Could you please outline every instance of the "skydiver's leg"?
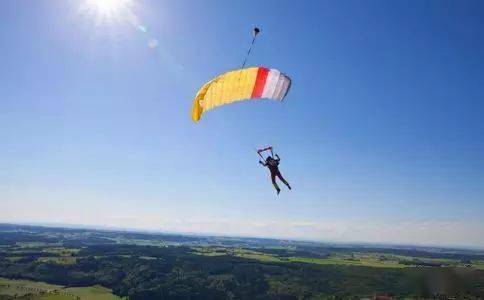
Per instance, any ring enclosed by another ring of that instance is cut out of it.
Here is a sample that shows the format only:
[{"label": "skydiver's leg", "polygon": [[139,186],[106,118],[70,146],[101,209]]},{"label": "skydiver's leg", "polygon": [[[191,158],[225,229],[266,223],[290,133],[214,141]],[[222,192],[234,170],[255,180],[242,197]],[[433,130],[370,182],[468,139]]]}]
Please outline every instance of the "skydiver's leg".
[{"label": "skydiver's leg", "polygon": [[278,195],[280,193],[280,189],[276,182],[275,177],[276,179],[276,173],[271,172],[271,177],[272,183],[275,188],[277,192]]},{"label": "skydiver's leg", "polygon": [[280,172],[279,173],[278,171],[277,176],[291,191],[291,187],[287,181],[285,180]]}]

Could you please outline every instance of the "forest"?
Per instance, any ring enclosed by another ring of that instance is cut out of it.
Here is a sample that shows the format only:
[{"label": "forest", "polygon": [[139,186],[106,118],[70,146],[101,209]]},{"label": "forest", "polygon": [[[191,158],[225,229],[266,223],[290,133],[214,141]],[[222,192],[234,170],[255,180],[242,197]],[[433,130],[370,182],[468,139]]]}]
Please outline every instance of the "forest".
[{"label": "forest", "polygon": [[131,299],[348,299],[383,295],[398,298],[417,298],[421,297],[445,299],[453,297],[474,299],[484,297],[484,256],[481,252],[455,249],[435,249],[385,248],[362,246],[343,247],[312,243],[271,240],[201,237],[125,232],[9,225],[0,225],[0,277],[11,279],[25,279],[70,287],[87,287],[99,285],[111,289],[114,295]]}]

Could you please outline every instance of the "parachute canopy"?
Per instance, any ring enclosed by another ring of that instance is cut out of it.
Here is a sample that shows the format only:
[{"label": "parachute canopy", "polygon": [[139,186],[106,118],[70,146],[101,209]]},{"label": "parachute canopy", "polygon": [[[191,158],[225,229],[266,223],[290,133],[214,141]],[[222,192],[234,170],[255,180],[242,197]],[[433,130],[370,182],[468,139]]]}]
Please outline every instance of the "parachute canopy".
[{"label": "parachute canopy", "polygon": [[204,84],[197,94],[193,102],[192,113],[192,117],[193,121],[198,122],[204,112],[223,105],[247,99],[255,99],[264,98],[276,100],[283,100],[289,90],[291,83],[291,79],[276,69],[270,69],[263,67],[250,67],[248,68],[231,71],[218,76],[210,81]]}]

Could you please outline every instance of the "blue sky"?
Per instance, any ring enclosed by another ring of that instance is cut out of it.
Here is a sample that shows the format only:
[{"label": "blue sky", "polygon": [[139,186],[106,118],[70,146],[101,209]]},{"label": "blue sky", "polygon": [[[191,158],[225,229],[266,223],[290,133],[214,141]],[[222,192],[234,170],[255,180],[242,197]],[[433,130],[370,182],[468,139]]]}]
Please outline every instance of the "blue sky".
[{"label": "blue sky", "polygon": [[[0,1],[0,221],[80,224],[170,231],[298,238],[341,242],[360,241],[484,247],[484,79],[484,4],[479,1],[266,1],[175,1],[131,0],[130,5],[107,16],[86,4],[91,1],[6,1]],[[293,79],[292,89],[283,103],[271,102],[234,104],[206,113],[198,125],[190,120],[191,100],[200,86],[215,75],[241,65],[255,25],[263,29],[248,64],[278,68]],[[281,170],[294,189],[276,196],[266,170],[258,166],[254,147],[273,144],[282,159]]]}]

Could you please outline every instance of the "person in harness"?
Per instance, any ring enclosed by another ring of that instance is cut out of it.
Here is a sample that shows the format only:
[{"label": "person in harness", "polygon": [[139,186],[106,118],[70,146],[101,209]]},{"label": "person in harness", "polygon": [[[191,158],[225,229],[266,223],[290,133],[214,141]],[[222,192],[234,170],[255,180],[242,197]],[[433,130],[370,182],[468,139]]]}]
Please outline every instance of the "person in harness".
[{"label": "person in harness", "polygon": [[291,191],[291,187],[289,184],[284,178],[279,170],[278,166],[280,162],[280,158],[276,153],[275,158],[273,156],[272,147],[267,147],[269,148],[262,149],[257,151],[260,157],[263,159],[263,157],[261,154],[263,151],[270,150],[272,155],[269,155],[265,160],[265,162],[259,160],[259,163],[263,166],[267,167],[270,171],[272,183],[277,192],[277,194],[279,194],[281,190],[278,185],[276,181],[276,177],[278,177],[280,181],[282,181]]}]

